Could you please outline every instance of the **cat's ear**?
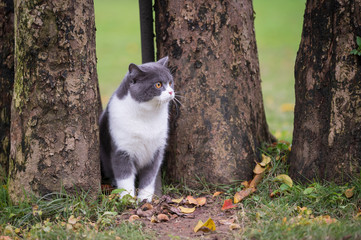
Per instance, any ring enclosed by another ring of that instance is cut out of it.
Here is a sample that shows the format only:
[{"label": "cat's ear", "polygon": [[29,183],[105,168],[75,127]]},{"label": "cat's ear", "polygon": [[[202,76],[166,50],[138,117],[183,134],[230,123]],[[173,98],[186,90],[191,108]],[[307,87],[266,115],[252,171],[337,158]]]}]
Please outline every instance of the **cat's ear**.
[{"label": "cat's ear", "polygon": [[129,76],[130,75],[132,79],[134,79],[138,76],[144,74],[144,72],[135,64],[131,63],[128,68],[129,72]]},{"label": "cat's ear", "polygon": [[167,56],[163,58],[162,58],[159,60],[158,60],[157,64],[158,63],[164,66],[167,66],[168,60],[168,56]]}]

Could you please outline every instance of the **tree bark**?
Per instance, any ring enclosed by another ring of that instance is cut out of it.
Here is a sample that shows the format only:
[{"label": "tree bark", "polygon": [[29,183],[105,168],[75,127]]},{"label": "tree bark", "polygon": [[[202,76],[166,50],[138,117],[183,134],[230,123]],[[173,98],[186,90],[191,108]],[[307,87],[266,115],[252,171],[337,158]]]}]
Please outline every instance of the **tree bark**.
[{"label": "tree bark", "polygon": [[0,0],[0,112],[0,178],[7,176],[10,150],[10,123],[12,91],[14,80],[14,15],[13,0]]},{"label": "tree bark", "polygon": [[67,0],[57,1],[15,0],[15,70],[14,96],[12,104],[10,180],[9,185],[9,194],[15,202],[24,198],[24,192],[39,195],[61,190],[62,186],[69,193],[77,192],[81,189],[89,192],[90,197],[98,193],[100,185],[99,144],[98,135],[98,121],[100,101],[96,68],[94,6],[92,0]]},{"label": "tree bark", "polygon": [[188,0],[176,1],[159,0],[155,2],[156,12],[156,29],[158,56],[169,55],[171,68],[175,79],[175,90],[185,98],[180,98],[183,105],[178,111],[174,111],[168,148],[166,167],[170,179],[184,181],[191,186],[197,185],[194,180],[196,175],[211,183],[229,183],[233,180],[250,179],[255,162],[261,156],[259,151],[262,142],[266,142],[271,140],[265,117],[261,90],[257,49],[255,40],[253,8],[251,0],[236,2],[227,0],[223,1],[192,1]]},{"label": "tree bark", "polygon": [[361,58],[350,54],[351,50],[357,48],[356,36],[361,36],[361,0],[308,0],[305,12],[302,38],[295,66],[295,82],[296,100],[293,145],[290,157],[290,174],[294,177],[303,180],[311,180],[315,179],[339,182],[345,182],[360,172],[361,162]]}]

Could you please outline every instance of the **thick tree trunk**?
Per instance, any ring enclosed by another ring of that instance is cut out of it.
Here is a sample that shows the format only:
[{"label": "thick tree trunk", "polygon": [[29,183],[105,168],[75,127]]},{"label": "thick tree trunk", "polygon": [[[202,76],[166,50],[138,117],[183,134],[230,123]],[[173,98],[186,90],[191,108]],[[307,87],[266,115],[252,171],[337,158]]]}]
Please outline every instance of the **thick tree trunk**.
[{"label": "thick tree trunk", "polygon": [[100,186],[99,151],[98,135],[99,95],[96,67],[94,10],[92,0],[33,1],[25,0],[15,0],[15,40],[15,72],[14,94],[12,106],[10,179],[9,192],[12,198],[16,201],[23,198],[23,190],[39,195],[55,191],[59,191],[62,187],[70,193],[81,189],[89,192],[89,196],[95,196]]},{"label": "thick tree trunk", "polygon": [[10,150],[10,120],[12,92],[14,79],[14,22],[13,24],[14,16],[13,0],[0,0],[0,112],[0,178],[6,176],[8,171],[8,166]]},{"label": "thick tree trunk", "polygon": [[254,21],[252,1],[250,0],[236,2],[232,1],[192,1],[188,0],[176,1],[159,0],[155,2],[156,12],[156,25],[158,56],[169,55],[175,81],[175,89],[185,98],[180,98],[183,105],[175,115],[171,124],[170,145],[167,157],[167,172],[172,180],[183,180],[190,185],[194,185],[195,174],[211,183],[229,183],[233,180],[248,179],[252,176],[252,168],[260,156],[259,148],[262,142],[271,140],[265,117],[260,82],[258,57],[254,31]]},{"label": "thick tree trunk", "polygon": [[308,0],[305,13],[302,39],[296,61],[295,72],[295,80],[296,99],[293,144],[290,160],[290,172],[294,177],[311,180],[316,179],[340,182],[346,181],[360,172],[361,162],[361,58],[350,54],[351,50],[357,48],[356,41],[356,35],[361,36],[361,0]]}]

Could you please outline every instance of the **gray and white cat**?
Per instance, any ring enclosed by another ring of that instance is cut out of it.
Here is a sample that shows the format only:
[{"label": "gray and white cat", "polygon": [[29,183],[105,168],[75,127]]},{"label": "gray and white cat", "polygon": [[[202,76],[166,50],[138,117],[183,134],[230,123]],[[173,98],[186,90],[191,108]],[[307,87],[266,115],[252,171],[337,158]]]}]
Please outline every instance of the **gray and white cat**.
[{"label": "gray and white cat", "polygon": [[151,201],[155,190],[155,181],[162,162],[167,141],[168,131],[168,114],[169,110],[168,106],[169,102],[175,98],[173,78],[167,67],[168,57],[160,59],[158,62],[153,62],[140,65],[130,64],[128,72],[120,85],[112,96],[106,108],[100,116],[100,154],[103,177],[110,179],[117,188],[122,188],[126,190],[122,195],[129,194],[135,197],[135,182],[137,176],[139,180],[139,185],[138,200],[144,200]]}]

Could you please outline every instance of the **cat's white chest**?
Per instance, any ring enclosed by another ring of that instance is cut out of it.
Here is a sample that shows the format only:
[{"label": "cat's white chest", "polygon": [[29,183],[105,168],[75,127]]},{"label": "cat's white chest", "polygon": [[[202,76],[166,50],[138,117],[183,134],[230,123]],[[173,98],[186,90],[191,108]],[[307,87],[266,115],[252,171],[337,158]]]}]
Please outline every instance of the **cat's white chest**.
[{"label": "cat's white chest", "polygon": [[142,167],[151,162],[157,150],[164,147],[166,143],[168,128],[168,104],[165,104],[154,107],[148,103],[137,103],[129,94],[121,100],[114,96],[109,103],[109,127],[110,133],[118,150],[126,151],[135,160],[138,167]]}]

